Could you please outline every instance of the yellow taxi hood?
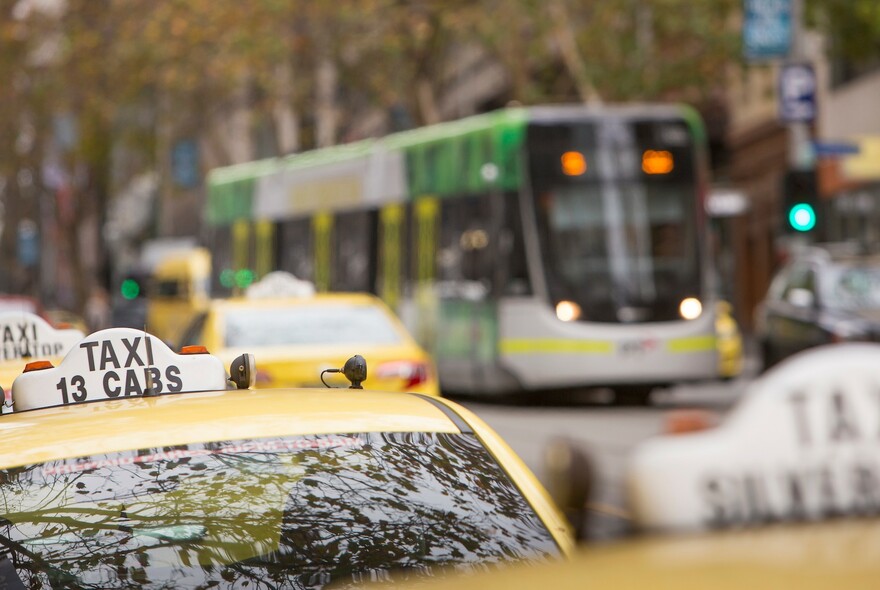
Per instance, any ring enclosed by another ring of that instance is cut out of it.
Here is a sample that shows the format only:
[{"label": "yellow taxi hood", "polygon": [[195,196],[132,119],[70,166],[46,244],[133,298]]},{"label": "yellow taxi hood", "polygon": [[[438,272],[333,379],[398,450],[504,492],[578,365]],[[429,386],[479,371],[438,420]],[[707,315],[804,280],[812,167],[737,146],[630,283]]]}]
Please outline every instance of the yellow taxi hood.
[{"label": "yellow taxi hood", "polygon": [[176,394],[69,405],[10,414],[0,417],[0,468],[27,465],[56,459],[143,448],[160,447],[210,441],[312,434],[338,434],[364,432],[459,432],[459,428],[439,407],[415,395],[392,393],[339,390],[231,390],[225,391]]}]

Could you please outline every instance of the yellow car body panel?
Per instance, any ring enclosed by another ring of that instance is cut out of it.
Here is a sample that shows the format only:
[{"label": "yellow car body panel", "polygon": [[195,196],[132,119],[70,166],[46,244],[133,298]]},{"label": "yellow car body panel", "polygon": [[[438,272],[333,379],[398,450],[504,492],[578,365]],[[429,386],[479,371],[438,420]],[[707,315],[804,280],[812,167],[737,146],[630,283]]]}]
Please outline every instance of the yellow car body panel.
[{"label": "yellow car body panel", "polygon": [[[417,395],[390,392],[301,389],[235,390],[175,394],[58,406],[6,415],[0,418],[0,470],[66,458],[145,448],[157,448],[220,440],[234,440],[310,434],[341,434],[357,432],[425,432],[458,433],[462,424],[469,426],[503,468],[547,527],[564,554],[569,554],[573,545],[568,527],[533,474],[493,430],[469,411],[447,400],[436,398],[434,404]],[[445,412],[435,404],[441,404],[451,411]],[[462,418],[458,424],[451,416]]]},{"label": "yellow car body panel", "polygon": [[742,336],[737,323],[733,316],[732,306],[727,301],[719,301],[717,305],[716,326],[718,357],[718,372],[721,377],[727,379],[734,378],[742,372],[743,366],[743,347]]},{"label": "yellow car body panel", "polygon": [[468,422],[499,463],[503,465],[508,472],[515,475],[514,479],[523,494],[548,527],[566,555],[574,551],[573,531],[569,523],[558,509],[548,492],[522,460],[497,433],[475,414],[467,409],[446,399],[440,398],[437,402],[447,405]]},{"label": "yellow car body panel", "polygon": [[206,308],[209,302],[208,289],[211,273],[211,256],[209,251],[203,248],[195,248],[189,251],[171,255],[157,265],[151,277],[151,287],[148,294],[146,328],[149,333],[167,342],[177,342],[182,331],[193,317]]},{"label": "yellow car body panel", "polygon": [[[417,344],[397,317],[380,299],[368,294],[322,294],[309,297],[258,299],[239,298],[213,301],[209,309],[204,331],[203,343],[211,354],[218,356],[226,364],[244,352],[255,353],[259,377],[256,386],[260,388],[299,387],[322,387],[321,372],[329,368],[341,368],[347,359],[356,354],[363,356],[368,364],[367,380],[362,384],[365,389],[384,391],[404,390],[408,392],[439,395],[439,383],[436,368],[430,356]],[[240,310],[271,308],[323,306],[328,305],[361,305],[380,308],[400,339],[399,343],[378,345],[370,342],[327,345],[302,344],[267,347],[239,347],[227,348],[222,317]],[[400,360],[422,363],[428,368],[427,380],[405,388],[400,378],[392,375],[382,376],[381,367]],[[349,383],[342,375],[327,373],[324,380],[333,387],[348,387]]]},{"label": "yellow car body panel", "polygon": [[[12,360],[0,362],[0,387],[2,387],[4,392],[8,392],[11,390],[11,386],[16,377],[21,374],[30,358],[25,360]],[[60,359],[49,359],[55,366]]]},{"label": "yellow car body panel", "polygon": [[310,390],[236,390],[194,393],[88,403],[8,414],[0,419],[0,468],[33,463],[66,457],[219,440],[288,435],[327,434],[363,431],[413,432],[417,431],[456,432],[457,428],[440,410],[417,397],[390,393],[351,391]]},{"label": "yellow car body panel", "polygon": [[733,531],[698,536],[650,537],[579,549],[570,561],[526,566],[515,565],[494,572],[465,576],[454,576],[419,587],[428,590],[513,590],[549,587],[559,590],[589,588],[597,590],[616,590],[650,588],[655,590],[724,589],[776,590],[782,588],[805,590],[837,588],[858,589],[876,588],[880,570],[880,523],[875,519],[860,521],[835,521],[815,524],[781,525],[751,530]]}]

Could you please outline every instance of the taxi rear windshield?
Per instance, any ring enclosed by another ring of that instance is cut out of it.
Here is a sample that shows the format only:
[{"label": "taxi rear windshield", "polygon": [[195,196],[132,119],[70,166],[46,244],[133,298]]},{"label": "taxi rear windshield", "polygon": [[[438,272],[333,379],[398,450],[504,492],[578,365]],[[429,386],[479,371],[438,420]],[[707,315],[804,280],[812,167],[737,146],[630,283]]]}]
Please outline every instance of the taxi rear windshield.
[{"label": "taxi rear windshield", "polygon": [[238,309],[224,317],[226,347],[253,347],[264,346],[341,344],[356,343],[388,345],[400,343],[401,339],[388,316],[380,308],[354,305],[310,305],[298,307],[267,307],[252,309]]},{"label": "taxi rear windshield", "polygon": [[0,471],[3,514],[0,523],[0,544],[12,558],[0,559],[0,568],[6,576],[13,571],[28,588],[300,588],[345,587],[392,578],[398,580],[449,569],[470,569],[512,560],[538,560],[559,554],[558,545],[516,487],[473,434],[365,433],[224,441],[114,453],[56,461]]}]

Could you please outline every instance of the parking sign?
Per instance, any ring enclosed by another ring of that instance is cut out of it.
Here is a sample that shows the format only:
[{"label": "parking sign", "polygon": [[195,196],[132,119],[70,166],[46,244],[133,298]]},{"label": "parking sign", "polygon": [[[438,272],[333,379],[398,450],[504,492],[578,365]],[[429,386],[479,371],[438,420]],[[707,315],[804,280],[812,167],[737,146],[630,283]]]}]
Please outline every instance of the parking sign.
[{"label": "parking sign", "polygon": [[809,64],[789,64],[783,66],[780,72],[779,95],[779,117],[784,122],[810,122],[814,120],[816,115],[816,78],[813,66]]}]

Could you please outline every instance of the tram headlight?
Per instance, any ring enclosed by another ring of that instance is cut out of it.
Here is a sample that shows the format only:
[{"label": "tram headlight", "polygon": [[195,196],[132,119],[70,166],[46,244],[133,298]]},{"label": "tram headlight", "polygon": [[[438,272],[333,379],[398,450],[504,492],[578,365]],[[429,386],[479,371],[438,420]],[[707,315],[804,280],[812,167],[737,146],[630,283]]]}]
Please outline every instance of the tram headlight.
[{"label": "tram headlight", "polygon": [[698,298],[688,297],[681,301],[679,308],[679,312],[682,318],[689,320],[697,319],[702,313],[702,305]]},{"label": "tram headlight", "polygon": [[557,303],[556,308],[556,314],[559,320],[567,322],[570,321],[574,321],[580,318],[581,314],[581,308],[577,303],[570,301],[564,300]]}]

